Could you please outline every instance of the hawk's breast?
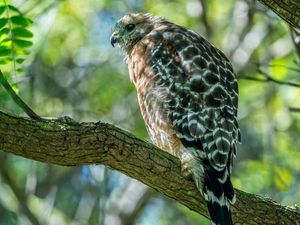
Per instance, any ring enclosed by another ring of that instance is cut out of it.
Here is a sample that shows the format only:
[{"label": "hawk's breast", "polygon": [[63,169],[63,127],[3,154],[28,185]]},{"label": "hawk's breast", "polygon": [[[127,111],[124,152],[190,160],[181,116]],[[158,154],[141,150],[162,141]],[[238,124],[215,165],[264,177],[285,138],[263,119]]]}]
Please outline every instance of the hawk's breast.
[{"label": "hawk's breast", "polygon": [[167,106],[170,99],[168,88],[162,80],[161,73],[158,72],[152,60],[153,52],[155,55],[156,48],[151,40],[146,39],[135,45],[131,53],[127,58],[127,62],[131,80],[134,84],[136,88],[139,106],[150,137],[153,143],[162,149],[169,152],[175,156],[179,150],[181,143],[175,132],[169,119]]}]

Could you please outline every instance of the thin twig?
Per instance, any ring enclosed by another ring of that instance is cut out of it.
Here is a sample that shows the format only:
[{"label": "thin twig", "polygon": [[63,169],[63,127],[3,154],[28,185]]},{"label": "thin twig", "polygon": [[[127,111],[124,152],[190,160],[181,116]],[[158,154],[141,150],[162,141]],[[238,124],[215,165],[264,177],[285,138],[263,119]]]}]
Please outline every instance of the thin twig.
[{"label": "thin twig", "polygon": [[205,1],[201,0],[199,1],[202,7],[202,15],[200,16],[200,20],[201,19],[205,29],[206,34],[208,38],[211,37],[212,33],[212,29],[208,19],[207,10],[207,6]]},{"label": "thin twig", "polygon": [[239,76],[238,79],[250,80],[254,81],[265,82],[272,82],[281,85],[285,85],[300,88],[300,83],[294,83],[294,82],[278,80],[272,77],[268,74],[266,72],[262,71],[259,68],[258,72],[262,75],[264,76],[264,78],[260,78],[252,76]]},{"label": "thin twig", "polygon": [[271,64],[263,65],[259,63],[249,62],[249,64],[252,64],[258,67],[258,68],[260,67],[265,68],[263,67],[272,68],[278,67],[280,68],[284,68],[291,71],[300,72],[300,69],[295,67],[289,66],[282,64]]},{"label": "thin twig", "polygon": [[278,84],[291,86],[296,87],[300,87],[300,84],[299,83],[295,83],[287,81],[283,81],[272,78],[269,74],[265,72],[260,69],[259,70],[258,69],[259,73],[265,77],[267,81],[271,81]]},{"label": "thin twig", "polygon": [[300,108],[290,107],[287,109],[291,112],[300,113]]},{"label": "thin twig", "polygon": [[21,108],[22,108],[25,113],[32,119],[36,120],[41,121],[44,119],[42,118],[33,111],[22,99],[18,96],[9,83],[3,74],[1,70],[0,71],[0,82],[2,85],[6,90],[12,98],[17,105]]},{"label": "thin twig", "polygon": [[263,82],[267,82],[269,81],[263,78],[260,78],[252,76],[242,75],[244,76],[238,76],[237,79],[240,80],[247,80],[256,81]]}]

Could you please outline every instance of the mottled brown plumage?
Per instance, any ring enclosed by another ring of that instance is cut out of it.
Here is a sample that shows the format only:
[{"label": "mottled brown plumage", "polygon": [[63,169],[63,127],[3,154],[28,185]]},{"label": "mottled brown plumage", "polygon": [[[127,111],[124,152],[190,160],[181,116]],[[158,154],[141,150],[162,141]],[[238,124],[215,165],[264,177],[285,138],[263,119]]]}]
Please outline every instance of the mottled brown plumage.
[{"label": "mottled brown plumage", "polygon": [[147,14],[138,13],[125,16],[118,21],[114,29],[111,40],[112,45],[117,44],[125,51],[130,77],[136,88],[140,108],[151,140],[159,147],[179,157],[182,163],[183,173],[192,176],[198,189],[205,197],[212,220],[217,225],[228,225],[232,224],[229,208],[229,203],[234,201],[235,197],[230,178],[232,162],[236,152],[236,145],[240,138],[240,134],[236,118],[237,114],[238,94],[237,82],[230,63],[223,53],[198,34],[183,27],[170,22],[164,19]]}]

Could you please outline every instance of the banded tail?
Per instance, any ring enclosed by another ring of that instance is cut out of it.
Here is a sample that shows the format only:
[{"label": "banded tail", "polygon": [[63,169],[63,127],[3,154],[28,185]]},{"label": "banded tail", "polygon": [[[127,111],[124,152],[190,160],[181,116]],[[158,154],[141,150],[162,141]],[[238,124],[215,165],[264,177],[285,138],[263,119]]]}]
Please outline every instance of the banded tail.
[{"label": "banded tail", "polygon": [[230,208],[230,204],[233,204],[235,201],[235,195],[233,187],[227,169],[224,171],[207,170],[205,175],[203,187],[203,191],[204,197],[207,203],[208,210],[213,224],[216,225],[233,225],[232,218]]},{"label": "banded tail", "polygon": [[230,210],[230,204],[233,204],[235,201],[235,194],[230,178],[230,173],[228,173],[228,168],[225,167],[224,170],[218,171],[212,168],[208,160],[205,155],[198,150],[192,148],[186,145],[187,148],[182,153],[180,157],[182,165],[182,170],[183,174],[187,175],[191,175],[199,191],[204,197],[207,203],[208,210],[211,218],[212,224],[217,225],[233,225],[232,218]]}]

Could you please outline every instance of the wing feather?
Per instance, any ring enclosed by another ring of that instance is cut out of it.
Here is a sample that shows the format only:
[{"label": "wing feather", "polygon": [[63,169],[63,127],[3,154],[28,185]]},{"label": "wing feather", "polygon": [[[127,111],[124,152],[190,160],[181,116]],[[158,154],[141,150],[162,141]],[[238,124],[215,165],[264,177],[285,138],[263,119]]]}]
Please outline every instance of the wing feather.
[{"label": "wing feather", "polygon": [[168,117],[179,138],[183,138],[189,141],[198,141],[205,143],[202,147],[208,158],[210,165],[215,169],[220,171],[227,167],[232,168],[227,162],[232,162],[230,154],[235,154],[236,144],[239,140],[239,129],[236,122],[237,106],[238,101],[237,96],[238,91],[237,84],[232,68],[228,60],[223,53],[214,47],[202,37],[195,33],[177,25],[167,24],[168,25],[158,31],[153,31],[149,34],[155,41],[151,51],[152,57],[151,65],[153,70],[158,71],[157,82],[168,87],[168,94],[171,100],[170,102],[166,102],[168,111]]}]

